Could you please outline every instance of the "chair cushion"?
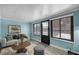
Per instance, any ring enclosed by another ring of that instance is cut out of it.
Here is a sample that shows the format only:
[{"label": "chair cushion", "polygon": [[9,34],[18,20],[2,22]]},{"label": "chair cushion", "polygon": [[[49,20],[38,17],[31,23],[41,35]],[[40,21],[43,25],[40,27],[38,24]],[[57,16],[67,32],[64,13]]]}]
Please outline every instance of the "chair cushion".
[{"label": "chair cushion", "polygon": [[11,45],[16,44],[18,40],[11,40],[7,42],[6,41],[7,46]]},{"label": "chair cushion", "polygon": [[6,38],[7,42],[8,41],[13,39],[11,35],[7,35]]}]

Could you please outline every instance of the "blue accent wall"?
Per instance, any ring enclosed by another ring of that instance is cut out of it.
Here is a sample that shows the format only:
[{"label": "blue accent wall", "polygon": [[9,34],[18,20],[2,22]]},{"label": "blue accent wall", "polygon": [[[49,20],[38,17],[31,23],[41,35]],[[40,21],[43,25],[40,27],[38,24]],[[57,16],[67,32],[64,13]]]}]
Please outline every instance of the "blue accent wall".
[{"label": "blue accent wall", "polygon": [[3,39],[4,38],[7,33],[8,35],[8,26],[11,25],[20,25],[21,27],[21,33],[23,33],[27,35],[29,38],[30,36],[30,23],[28,23],[16,21],[6,19],[2,19],[0,23],[1,23],[0,29],[1,33],[0,35],[2,38],[0,39]]},{"label": "blue accent wall", "polygon": [[[64,16],[73,13],[73,19],[74,21],[73,21],[73,28],[74,28],[74,42],[70,42],[65,40],[57,39],[56,38],[52,38],[50,37],[50,44],[54,45],[68,50],[70,50],[75,52],[79,52],[79,11],[74,11],[75,12],[68,13],[61,16]],[[41,37],[40,36],[34,36],[33,33],[32,34],[33,30],[31,30],[31,38],[38,41],[40,40],[41,41]],[[38,23],[38,21],[34,22],[31,23],[31,29],[32,29],[32,25],[33,23]],[[54,17],[49,17],[49,19]],[[42,20],[45,20],[46,18]],[[47,18],[48,19],[48,18]],[[40,21],[41,22],[41,21]]]},{"label": "blue accent wall", "polygon": [[78,52],[79,52],[79,11],[78,11],[74,13],[74,42],[73,49],[71,50]]}]

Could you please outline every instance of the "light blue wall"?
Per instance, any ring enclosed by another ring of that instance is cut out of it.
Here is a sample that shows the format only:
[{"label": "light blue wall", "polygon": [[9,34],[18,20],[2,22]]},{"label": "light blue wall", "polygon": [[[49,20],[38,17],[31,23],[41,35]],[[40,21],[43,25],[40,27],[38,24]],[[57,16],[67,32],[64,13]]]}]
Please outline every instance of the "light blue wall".
[{"label": "light blue wall", "polygon": [[1,34],[3,39],[4,37],[8,32],[8,25],[20,25],[21,27],[21,33],[23,33],[30,37],[30,23],[20,22],[11,20],[3,19],[2,18],[1,25]]},{"label": "light blue wall", "polygon": [[74,13],[74,40],[75,38],[73,48],[72,50],[78,52],[79,52],[79,11],[78,11]]},{"label": "light blue wall", "polygon": [[[75,12],[67,13],[67,14],[64,14],[64,15],[67,15],[73,13],[74,15],[73,15],[73,18],[74,18],[74,24],[73,24],[74,26],[73,26],[74,27],[74,42],[72,43],[72,42],[68,42],[69,41],[61,40],[62,39],[50,38],[50,44],[55,45],[55,46],[58,46],[69,50],[71,49],[72,51],[79,52],[79,11],[75,11]],[[31,29],[31,38],[34,39],[38,41],[38,40],[41,40],[41,37],[40,36],[34,36]],[[38,21],[32,23],[31,26],[32,26],[33,23],[38,23]],[[54,17],[49,17],[49,19]],[[62,16],[63,16],[63,15]],[[46,19],[46,18],[45,18]],[[48,18],[47,18],[48,19]],[[44,19],[43,19],[44,20]],[[31,27],[32,28],[32,27]]]},{"label": "light blue wall", "polygon": [[74,42],[72,43],[66,42],[61,40],[61,41],[54,38],[51,38],[50,40],[51,44],[59,46],[65,48],[69,50],[71,49],[72,51],[79,52],[79,11],[75,11],[77,12],[72,12],[74,13],[73,18],[74,22],[73,20],[74,24],[73,22],[74,27],[73,25],[74,31]]}]

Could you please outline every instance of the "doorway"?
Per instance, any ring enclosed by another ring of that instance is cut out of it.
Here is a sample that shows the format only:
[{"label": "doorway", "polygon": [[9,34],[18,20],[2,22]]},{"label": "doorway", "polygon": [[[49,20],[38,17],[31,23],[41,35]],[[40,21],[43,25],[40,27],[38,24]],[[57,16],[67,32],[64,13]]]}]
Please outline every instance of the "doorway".
[{"label": "doorway", "polygon": [[49,20],[45,20],[47,21],[42,21],[41,24],[41,42],[49,45],[50,43],[50,38],[49,25]]}]

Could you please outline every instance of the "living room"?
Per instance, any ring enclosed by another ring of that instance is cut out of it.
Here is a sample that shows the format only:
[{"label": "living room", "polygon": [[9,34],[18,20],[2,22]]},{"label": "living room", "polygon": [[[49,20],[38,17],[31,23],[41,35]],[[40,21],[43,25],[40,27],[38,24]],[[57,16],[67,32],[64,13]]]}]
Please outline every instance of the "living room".
[{"label": "living room", "polygon": [[[1,6],[0,4],[0,9],[3,9],[1,10],[0,11],[1,11],[0,24],[0,54],[3,55],[20,55],[18,54],[23,55],[64,55],[79,54],[79,23],[78,25],[79,19],[79,6],[77,3],[76,5],[72,4],[61,4],[63,5],[55,4],[2,4]],[[64,18],[69,21],[64,21],[63,22]],[[56,24],[54,20],[58,20],[56,22]],[[64,29],[63,29],[61,28],[66,28]],[[61,25],[64,24],[63,26]],[[68,30],[64,30],[66,29],[67,29]],[[60,23],[62,24],[59,24]]]}]

